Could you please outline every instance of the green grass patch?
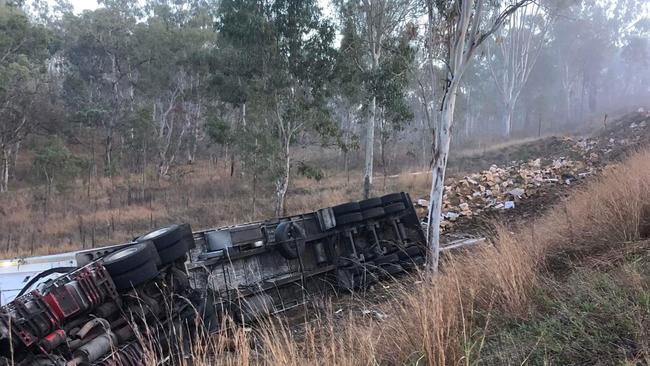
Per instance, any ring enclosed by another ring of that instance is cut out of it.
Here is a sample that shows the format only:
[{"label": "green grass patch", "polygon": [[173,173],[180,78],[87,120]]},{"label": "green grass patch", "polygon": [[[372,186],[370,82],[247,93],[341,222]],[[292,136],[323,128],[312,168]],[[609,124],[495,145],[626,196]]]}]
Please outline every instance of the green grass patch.
[{"label": "green grass patch", "polygon": [[633,256],[624,262],[605,271],[588,268],[578,268],[562,280],[545,279],[534,295],[534,305],[530,312],[530,318],[523,320],[513,320],[495,313],[494,319],[485,336],[486,342],[480,355],[480,364],[501,365],[525,364],[536,365],[645,365],[650,363],[650,256]]}]

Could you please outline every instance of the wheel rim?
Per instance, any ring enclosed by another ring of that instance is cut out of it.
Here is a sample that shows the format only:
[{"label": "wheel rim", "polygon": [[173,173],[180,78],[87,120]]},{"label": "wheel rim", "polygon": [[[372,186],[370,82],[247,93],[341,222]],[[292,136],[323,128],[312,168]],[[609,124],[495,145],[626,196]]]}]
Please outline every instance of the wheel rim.
[{"label": "wheel rim", "polygon": [[171,228],[167,227],[166,228],[162,228],[149,233],[141,237],[140,240],[148,240],[161,235],[162,234],[168,231]]},{"label": "wheel rim", "polygon": [[131,255],[135,253],[139,250],[139,247],[131,247],[117,252],[108,258],[110,260],[118,260],[126,257]]}]

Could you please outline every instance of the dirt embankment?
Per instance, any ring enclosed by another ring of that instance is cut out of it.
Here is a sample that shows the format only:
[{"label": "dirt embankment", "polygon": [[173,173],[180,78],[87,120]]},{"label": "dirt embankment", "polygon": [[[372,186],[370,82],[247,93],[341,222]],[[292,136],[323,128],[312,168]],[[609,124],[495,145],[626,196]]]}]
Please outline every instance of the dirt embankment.
[{"label": "dirt embankment", "polygon": [[[610,165],[617,163],[650,141],[650,112],[641,111],[627,114],[607,124],[606,128],[590,136],[576,137],[551,137],[489,151],[479,156],[467,156],[454,161],[455,170],[465,172],[451,176],[447,181],[443,207],[443,225],[446,236],[452,239],[460,235],[481,235],[490,230],[494,222],[511,224],[529,220],[538,216],[548,208],[560,202],[575,189]],[[420,213],[426,216],[426,209],[422,208]]]}]

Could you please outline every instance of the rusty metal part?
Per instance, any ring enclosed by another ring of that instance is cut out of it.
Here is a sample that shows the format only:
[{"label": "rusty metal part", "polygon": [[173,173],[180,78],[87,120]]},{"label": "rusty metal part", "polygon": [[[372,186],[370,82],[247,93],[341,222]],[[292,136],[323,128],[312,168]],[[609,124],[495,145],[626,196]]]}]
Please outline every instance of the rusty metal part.
[{"label": "rusty metal part", "polygon": [[66,332],[62,329],[58,329],[48,335],[41,340],[41,345],[44,350],[49,352],[65,342],[66,338]]},{"label": "rusty metal part", "polygon": [[102,318],[94,318],[83,325],[81,329],[77,332],[77,337],[81,339],[85,338],[88,333],[96,327],[102,325],[103,329],[108,330],[110,329],[110,325],[107,320],[106,320]]},{"label": "rusty metal part", "polygon": [[77,349],[74,353],[75,358],[82,360],[85,362],[95,362],[107,354],[113,347],[117,346],[117,337],[110,331],[96,337],[86,344]]}]

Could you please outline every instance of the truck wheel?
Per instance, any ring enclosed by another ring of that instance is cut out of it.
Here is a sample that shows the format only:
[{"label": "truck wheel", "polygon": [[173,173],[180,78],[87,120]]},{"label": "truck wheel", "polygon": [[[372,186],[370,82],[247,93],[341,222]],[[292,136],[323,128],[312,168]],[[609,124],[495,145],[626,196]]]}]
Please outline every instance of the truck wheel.
[{"label": "truck wheel", "polygon": [[357,212],[362,211],[358,202],[349,202],[347,203],[342,204],[332,207],[333,214],[337,216],[346,214],[354,212]]},{"label": "truck wheel", "polygon": [[111,276],[117,276],[137,268],[149,261],[154,261],[155,259],[149,249],[149,243],[143,242],[145,243],[139,243],[117,251],[106,256],[103,261],[103,265]]},{"label": "truck wheel", "polygon": [[359,222],[363,221],[363,217],[361,213],[357,212],[339,216],[337,216],[336,219],[337,226],[340,226]]},{"label": "truck wheel", "polygon": [[151,240],[159,252],[175,244],[183,239],[190,240],[191,242],[189,246],[193,246],[193,238],[190,225],[186,224],[177,225],[175,224],[152,231],[136,239],[137,242],[141,242]]},{"label": "truck wheel", "polygon": [[381,207],[377,207],[373,208],[362,211],[362,216],[364,220],[366,220],[380,217],[385,215],[385,210]]},{"label": "truck wheel", "polygon": [[399,202],[397,203],[393,203],[383,207],[386,214],[392,214],[400,212],[406,209],[406,207],[403,202]]},{"label": "truck wheel", "polygon": [[153,259],[145,262],[137,268],[136,268],[131,271],[112,277],[112,278],[117,290],[126,290],[151,280],[155,278],[159,273],[156,265]]},{"label": "truck wheel", "polygon": [[402,193],[392,193],[381,197],[382,204],[385,206],[396,203],[403,203],[404,199]]},{"label": "truck wheel", "polygon": [[295,259],[299,257],[299,252],[304,251],[304,242],[305,234],[301,227],[290,221],[284,221],[277,226],[275,232],[275,237],[276,241],[282,241],[277,246],[278,250],[283,257],[287,259]]},{"label": "truck wheel", "polygon": [[382,206],[382,202],[381,198],[372,198],[364,200],[363,200],[359,202],[359,204],[361,211],[366,211],[366,210]]},{"label": "truck wheel", "polygon": [[161,260],[161,265],[165,265],[173,262],[182,257],[187,253],[189,249],[189,245],[187,239],[183,239],[170,246],[164,249],[158,251],[158,254]]}]

